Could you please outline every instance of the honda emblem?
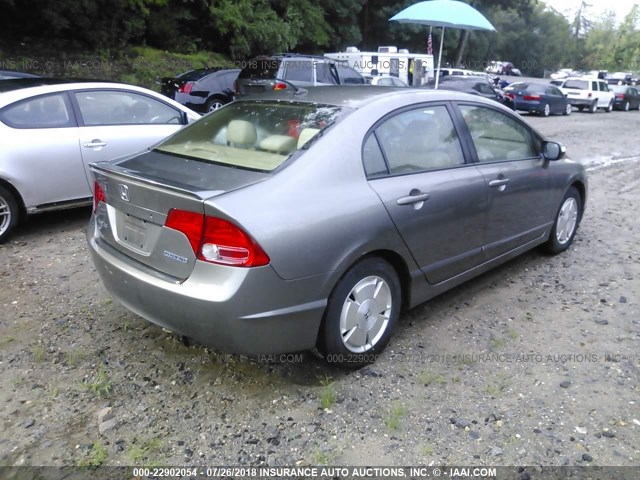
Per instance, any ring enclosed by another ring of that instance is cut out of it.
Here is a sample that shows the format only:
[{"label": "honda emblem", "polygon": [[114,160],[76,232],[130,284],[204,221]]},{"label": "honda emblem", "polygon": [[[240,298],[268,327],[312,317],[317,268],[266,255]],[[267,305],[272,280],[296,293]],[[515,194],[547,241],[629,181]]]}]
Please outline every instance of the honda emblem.
[{"label": "honda emblem", "polygon": [[123,201],[129,202],[130,200],[129,191],[128,186],[124,184],[120,184],[119,187],[120,192],[120,196]]}]

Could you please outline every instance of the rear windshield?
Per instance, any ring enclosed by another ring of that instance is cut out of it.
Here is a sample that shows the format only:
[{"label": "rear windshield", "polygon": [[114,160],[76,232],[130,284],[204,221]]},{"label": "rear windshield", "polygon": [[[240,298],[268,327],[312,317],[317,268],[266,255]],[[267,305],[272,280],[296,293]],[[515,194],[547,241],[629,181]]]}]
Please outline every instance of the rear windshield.
[{"label": "rear windshield", "polygon": [[272,171],[285,161],[293,152],[302,148],[321,131],[335,122],[342,109],[334,106],[305,103],[252,101],[242,101],[233,103],[205,117],[174,135],[158,146],[154,150],[208,162],[261,171]]},{"label": "rear windshield", "polygon": [[563,88],[574,89],[588,89],[588,81],[584,80],[567,80],[564,84]]},{"label": "rear windshield", "polygon": [[275,79],[281,62],[279,59],[267,58],[265,59],[256,59],[248,61],[240,73],[238,78],[243,79],[254,79],[258,80]]},{"label": "rear windshield", "polygon": [[194,70],[182,73],[176,77],[186,81],[196,81],[216,71],[215,69],[200,69],[198,70]]}]

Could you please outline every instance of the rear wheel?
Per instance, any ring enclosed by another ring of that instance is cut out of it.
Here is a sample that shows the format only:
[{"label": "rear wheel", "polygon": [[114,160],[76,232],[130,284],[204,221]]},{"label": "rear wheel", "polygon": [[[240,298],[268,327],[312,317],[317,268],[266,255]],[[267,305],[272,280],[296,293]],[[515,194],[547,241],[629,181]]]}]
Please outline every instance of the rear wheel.
[{"label": "rear wheel", "polygon": [[12,231],[18,223],[19,215],[19,210],[18,203],[12,193],[10,192],[4,187],[0,185],[0,244],[7,240]]},{"label": "rear wheel", "polygon": [[569,103],[568,103],[565,108],[565,111],[562,113],[565,115],[571,115],[572,111],[572,105]]},{"label": "rear wheel", "polygon": [[550,108],[549,104],[545,104],[544,108],[542,112],[542,114],[544,117],[548,117],[550,114]]},{"label": "rear wheel", "polygon": [[209,100],[208,100],[205,107],[207,113],[214,111],[220,108],[225,105],[224,101],[218,98],[213,98]]},{"label": "rear wheel", "polygon": [[581,105],[579,106],[578,107],[579,112],[583,112],[584,108],[585,107]]},{"label": "rear wheel", "polygon": [[605,110],[606,113],[612,112],[613,110],[614,103],[612,99]]},{"label": "rear wheel", "polygon": [[573,241],[579,225],[582,215],[582,203],[580,195],[575,187],[570,187],[563,199],[555,219],[554,226],[551,232],[550,237],[545,246],[546,250],[550,253],[557,254],[567,250]]},{"label": "rear wheel", "polygon": [[589,107],[589,113],[595,113],[597,110],[597,100],[595,100]]},{"label": "rear wheel", "polygon": [[393,267],[385,261],[375,256],[360,261],[350,268],[338,283],[330,296],[324,318],[318,346],[328,362],[345,368],[355,368],[375,361],[376,355],[382,351],[390,339],[393,328],[399,316],[401,304],[401,288],[399,278]]},{"label": "rear wheel", "polygon": [[630,105],[628,101],[626,101],[623,106],[623,110],[625,111],[629,111],[630,107]]}]

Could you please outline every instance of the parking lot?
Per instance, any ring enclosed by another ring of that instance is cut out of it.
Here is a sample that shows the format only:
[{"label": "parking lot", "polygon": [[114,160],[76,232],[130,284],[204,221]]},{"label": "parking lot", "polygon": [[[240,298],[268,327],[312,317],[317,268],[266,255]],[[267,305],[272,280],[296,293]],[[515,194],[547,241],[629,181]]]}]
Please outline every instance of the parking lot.
[{"label": "parking lot", "polygon": [[179,338],[139,318],[111,300],[102,287],[88,255],[84,231],[90,214],[89,208],[31,217],[0,250],[0,373],[1,465],[137,464],[172,465],[405,465],[409,464],[490,465],[639,465],[640,419],[637,402],[640,379],[640,222],[636,213],[640,200],[640,112],[574,113],[570,116],[526,117],[538,130],[567,146],[569,158],[584,163],[589,171],[589,196],[585,215],[573,248],[555,258],[533,251],[402,315],[400,325],[385,352],[372,365],[353,372],[337,371],[309,354],[270,357],[253,360],[213,352],[199,346],[185,346]]}]

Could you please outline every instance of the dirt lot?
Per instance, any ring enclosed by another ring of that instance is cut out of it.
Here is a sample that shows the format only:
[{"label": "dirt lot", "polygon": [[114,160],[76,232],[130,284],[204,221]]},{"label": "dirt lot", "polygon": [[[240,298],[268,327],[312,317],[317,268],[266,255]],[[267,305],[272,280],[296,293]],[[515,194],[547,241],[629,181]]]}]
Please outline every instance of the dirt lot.
[{"label": "dirt lot", "polygon": [[556,258],[532,252],[403,315],[392,342],[376,363],[357,372],[334,371],[310,355],[289,358],[290,362],[254,361],[183,345],[177,337],[140,319],[110,299],[99,282],[87,252],[84,229],[90,212],[86,209],[32,218],[0,251],[0,452],[0,465],[305,465],[309,464],[370,465],[442,464],[457,465],[640,465],[640,222],[637,210],[640,203],[639,112],[583,114],[575,112],[571,117],[529,118],[538,129],[569,146],[570,157],[590,166],[590,198],[574,247]]}]

